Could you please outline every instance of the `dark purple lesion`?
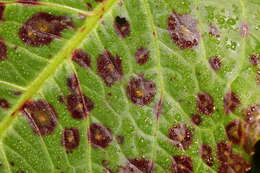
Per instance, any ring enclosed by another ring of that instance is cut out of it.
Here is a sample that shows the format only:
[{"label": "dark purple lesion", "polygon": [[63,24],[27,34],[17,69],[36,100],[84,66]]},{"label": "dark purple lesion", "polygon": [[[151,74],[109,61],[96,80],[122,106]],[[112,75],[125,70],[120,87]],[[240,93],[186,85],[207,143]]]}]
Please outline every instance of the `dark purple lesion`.
[{"label": "dark purple lesion", "polygon": [[138,106],[143,106],[151,103],[153,100],[156,94],[156,84],[151,80],[147,79],[142,75],[138,75],[138,76],[131,78],[129,82],[128,83],[127,90],[127,94],[128,98],[132,101],[132,103]]},{"label": "dark purple lesion", "polygon": [[203,144],[200,149],[200,154],[202,159],[207,165],[211,167],[212,165],[213,167],[214,161],[212,153],[212,148],[207,144]]},{"label": "dark purple lesion", "polygon": [[47,102],[44,100],[37,100],[35,101],[27,101],[23,106],[21,109],[24,115],[25,115],[29,122],[31,126],[33,131],[38,135],[43,136],[49,135],[49,134],[53,133],[57,125],[57,114],[53,107]]},{"label": "dark purple lesion", "polygon": [[206,115],[211,115],[215,110],[214,102],[213,98],[210,94],[206,93],[199,93],[197,96],[197,101],[196,99],[197,105],[197,110],[202,113]]},{"label": "dark purple lesion", "polygon": [[76,49],[72,54],[72,60],[84,68],[88,69],[90,67],[91,63],[90,55],[88,53],[81,49]]},{"label": "dark purple lesion", "polygon": [[64,16],[58,16],[43,12],[38,12],[28,19],[19,30],[18,34],[21,40],[25,43],[31,46],[35,46],[36,47],[50,44],[54,39],[59,39],[63,30],[73,28],[73,23],[71,18]]},{"label": "dark purple lesion", "polygon": [[149,59],[149,50],[147,48],[143,47],[139,47],[136,52],[135,55],[136,62],[141,65],[145,64]]},{"label": "dark purple lesion", "polygon": [[110,143],[111,143],[113,138],[112,139],[112,134],[110,129],[109,129],[103,125],[98,123],[92,123],[89,128],[88,131],[88,139],[91,144],[94,148],[104,148],[108,147]]},{"label": "dark purple lesion", "polygon": [[121,79],[123,75],[122,62],[121,58],[118,56],[114,56],[108,51],[104,51],[103,54],[100,55],[97,60],[97,70],[99,75],[103,80],[108,87],[111,87],[113,84]]},{"label": "dark purple lesion", "polygon": [[84,119],[89,116],[90,112],[94,109],[94,104],[90,98],[81,93],[80,94],[76,93],[72,93],[74,94],[71,94],[66,97],[67,101],[67,105],[68,109],[71,114],[72,117],[76,119]]},{"label": "dark purple lesion", "polygon": [[228,114],[235,111],[240,105],[241,104],[240,101],[239,97],[233,92],[232,91],[228,91],[224,97],[224,110],[225,114]]},{"label": "dark purple lesion", "polygon": [[0,38],[0,61],[6,60],[7,58],[7,47],[3,39]]},{"label": "dark purple lesion", "polygon": [[191,146],[193,138],[193,134],[191,130],[184,124],[176,124],[171,127],[168,132],[168,136],[170,139],[172,144],[176,146],[178,148],[184,150],[186,150]]},{"label": "dark purple lesion", "polygon": [[237,144],[241,144],[242,141],[244,137],[244,132],[245,128],[244,127],[244,123],[240,120],[235,120],[231,122],[226,126],[225,130],[226,128],[226,133],[228,138],[232,143]]},{"label": "dark purple lesion", "polygon": [[5,4],[4,3],[0,3],[0,22],[3,21],[4,21],[3,15],[4,17]]},{"label": "dark purple lesion", "polygon": [[71,152],[79,146],[80,142],[80,134],[78,129],[76,128],[66,128],[63,130],[62,139],[62,145],[66,148],[67,152]]},{"label": "dark purple lesion", "polygon": [[258,66],[256,65],[260,64],[260,56],[258,54],[254,53],[255,54],[251,54],[250,57],[250,63],[254,66]]},{"label": "dark purple lesion", "polygon": [[116,32],[121,38],[125,38],[130,35],[130,25],[128,21],[125,17],[117,16],[116,15],[114,22],[114,27]]},{"label": "dark purple lesion", "polygon": [[163,101],[162,96],[159,101],[155,104],[154,111],[155,115],[157,119],[157,121],[160,117],[162,112],[163,106]]},{"label": "dark purple lesion", "polygon": [[38,5],[41,3],[37,0],[17,0],[17,4],[18,3],[26,5]]},{"label": "dark purple lesion", "polygon": [[171,172],[174,173],[193,173],[193,168],[192,161],[191,157],[183,155],[177,155],[172,158],[171,170],[172,168]]},{"label": "dark purple lesion", "polygon": [[211,67],[214,71],[219,71],[222,66],[222,62],[220,58],[218,56],[215,56],[211,57],[208,61]]},{"label": "dark purple lesion", "polygon": [[10,107],[10,103],[5,99],[4,98],[0,98],[0,109],[8,109]]},{"label": "dark purple lesion", "polygon": [[136,173],[134,172],[139,173],[153,173],[154,171],[154,164],[152,160],[148,160],[144,158],[130,158],[132,159],[128,159],[128,163],[124,166],[121,166],[119,170],[120,173]]},{"label": "dark purple lesion", "polygon": [[201,116],[198,114],[192,114],[191,119],[194,124],[198,126],[199,126],[202,122]]},{"label": "dark purple lesion", "polygon": [[217,144],[217,157],[220,163],[220,165],[218,169],[218,173],[227,173],[231,172],[238,173],[244,173],[250,170],[251,169],[251,165],[241,156],[238,154],[233,152],[230,144],[226,142],[222,141]]},{"label": "dark purple lesion", "polygon": [[173,12],[171,16],[168,17],[168,30],[172,39],[177,45],[179,47],[182,49],[187,49],[196,47],[199,43],[200,37],[199,31],[197,29],[197,21],[193,19],[193,17],[189,14],[179,14],[175,12]]}]

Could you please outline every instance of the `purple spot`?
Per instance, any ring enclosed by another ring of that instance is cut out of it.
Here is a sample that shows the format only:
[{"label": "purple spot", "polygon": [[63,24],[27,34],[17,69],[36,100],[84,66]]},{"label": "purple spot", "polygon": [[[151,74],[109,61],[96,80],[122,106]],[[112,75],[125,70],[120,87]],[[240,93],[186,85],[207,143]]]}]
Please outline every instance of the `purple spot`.
[{"label": "purple spot", "polygon": [[250,34],[249,29],[249,25],[247,23],[243,22],[240,27],[240,35],[243,37],[245,37],[249,35]]},{"label": "purple spot", "polygon": [[191,118],[193,123],[198,126],[201,124],[202,120],[200,115],[198,114],[193,114]]},{"label": "purple spot", "polygon": [[117,16],[114,21],[114,27],[118,35],[122,38],[127,38],[125,37],[129,36],[130,32],[130,25],[128,21],[127,21],[125,17],[123,17]]},{"label": "purple spot", "polygon": [[88,133],[88,139],[90,143],[91,143],[93,147],[98,148],[104,148],[108,147],[108,146],[112,141],[112,135],[110,129],[109,129],[102,125],[97,123],[92,123],[90,126]]},{"label": "purple spot", "polygon": [[153,173],[154,171],[154,165],[153,161],[144,159],[144,158],[139,159],[135,158],[133,159],[129,159],[129,163],[125,166],[121,166],[119,172],[120,173]]},{"label": "purple spot", "polygon": [[76,74],[73,73],[68,79],[67,82],[67,84],[69,88],[72,93],[77,92],[78,92],[79,88],[79,82],[77,77]]},{"label": "purple spot", "polygon": [[260,56],[257,54],[252,54],[250,57],[250,63],[254,66],[258,66],[256,65],[260,64]]},{"label": "purple spot", "polygon": [[163,101],[161,97],[160,99],[155,105],[154,111],[156,116],[157,120],[159,119],[162,111]]},{"label": "purple spot", "polygon": [[193,19],[191,15],[189,14],[184,14],[182,15],[175,12],[168,18],[168,30],[173,40],[177,45],[179,47],[182,49],[185,49],[192,48],[198,45],[200,37],[200,35],[196,27],[197,25],[197,21]]},{"label": "purple spot", "polygon": [[22,41],[27,44],[31,46],[41,46],[50,44],[54,39],[56,39],[60,38],[61,32],[65,29],[72,28],[73,26],[72,21],[69,17],[63,16],[58,16],[52,15],[44,12],[41,12],[34,14],[31,18],[26,21],[24,25],[20,28],[19,32],[19,36]]},{"label": "purple spot", "polygon": [[125,139],[124,140],[124,136],[118,136],[117,135],[116,140],[118,144],[123,144]]},{"label": "purple spot", "polygon": [[138,48],[135,54],[135,58],[137,63],[141,65],[145,64],[148,60],[149,58],[149,50],[147,48],[141,47],[139,48]]},{"label": "purple spot", "polygon": [[72,59],[73,61],[77,63],[81,66],[87,69],[90,67],[91,60],[90,59],[90,55],[85,52],[85,51],[81,49],[77,49],[73,52]]},{"label": "purple spot", "polygon": [[181,155],[177,155],[172,158],[172,163],[171,168],[172,166],[172,173],[192,173],[193,171],[192,161],[190,157]]},{"label": "purple spot", "polygon": [[206,115],[208,115],[212,114],[215,110],[214,102],[212,96],[207,93],[199,93],[197,96],[197,110],[202,113]]},{"label": "purple spot", "polygon": [[201,146],[200,153],[201,157],[206,164],[211,167],[212,165],[213,167],[213,162],[214,162],[212,154],[212,150],[210,146],[206,144],[204,144]]},{"label": "purple spot", "polygon": [[68,109],[70,112],[72,117],[76,119],[84,119],[89,115],[90,111],[94,108],[94,104],[91,100],[91,99],[86,96],[85,95],[80,93],[81,94],[74,93],[76,94],[71,94],[68,96],[67,97],[67,105]]},{"label": "purple spot", "polygon": [[221,69],[222,63],[219,57],[218,56],[214,56],[209,59],[209,63],[211,67],[214,71],[219,71],[220,67]]},{"label": "purple spot", "polygon": [[230,91],[229,92],[228,91],[224,97],[224,108],[225,114],[227,114],[231,112],[234,112],[236,108],[240,105],[240,101],[238,96],[234,93],[234,92]]},{"label": "purple spot", "polygon": [[240,144],[243,136],[243,125],[241,121],[239,120],[235,120],[233,121],[227,125],[225,129],[226,129],[226,131],[228,138],[232,143],[236,144]]},{"label": "purple spot", "polygon": [[169,130],[168,134],[171,141],[175,146],[183,150],[185,150],[189,148],[192,143],[193,134],[192,133],[190,129],[184,124],[179,124],[172,126]]},{"label": "purple spot", "polygon": [[107,86],[111,87],[115,82],[120,80],[121,79],[123,74],[121,62],[121,58],[118,56],[114,57],[109,51],[105,51],[102,55],[100,55],[97,61],[97,67],[98,73],[104,81]]},{"label": "purple spot", "polygon": [[80,141],[80,137],[79,130],[76,128],[65,128],[63,132],[62,139],[62,144],[66,149],[68,152],[72,152],[73,150],[79,146]]},{"label": "purple spot", "polygon": [[10,106],[9,102],[5,99],[1,98],[0,99],[0,108],[4,109],[8,109]]},{"label": "purple spot", "polygon": [[37,2],[39,0],[17,0],[17,2],[25,5],[38,5],[41,3]]},{"label": "purple spot", "polygon": [[143,75],[139,75],[130,79],[130,80],[127,87],[127,95],[130,100],[136,105],[139,106],[143,106],[148,104],[152,102],[156,93],[156,85],[154,82],[143,77]]},{"label": "purple spot", "polygon": [[0,39],[0,61],[7,59],[7,47],[2,39]]},{"label": "purple spot", "polygon": [[54,109],[50,104],[43,100],[39,100],[35,101],[27,101],[24,105],[22,109],[23,112],[26,117],[30,123],[31,126],[33,131],[37,134],[43,136],[51,134],[55,129],[57,125],[57,115]]},{"label": "purple spot", "polygon": [[209,28],[209,34],[216,37],[220,37],[220,35],[217,27],[212,25],[210,25]]},{"label": "purple spot", "polygon": [[4,21],[3,15],[4,17],[5,4],[4,3],[0,3],[0,22],[3,21]]}]

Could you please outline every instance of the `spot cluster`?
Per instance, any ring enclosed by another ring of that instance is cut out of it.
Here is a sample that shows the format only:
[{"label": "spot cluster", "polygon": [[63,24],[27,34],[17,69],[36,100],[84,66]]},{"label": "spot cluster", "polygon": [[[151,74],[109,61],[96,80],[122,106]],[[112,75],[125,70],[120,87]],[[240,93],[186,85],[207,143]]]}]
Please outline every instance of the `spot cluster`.
[{"label": "spot cluster", "polygon": [[179,47],[182,49],[184,49],[193,48],[199,44],[200,35],[196,27],[197,25],[196,19],[195,21],[190,14],[179,14],[175,12],[174,11],[172,15],[168,17],[168,30],[172,39],[177,45]]},{"label": "spot cluster", "polygon": [[53,15],[43,12],[39,12],[35,14],[31,17],[31,18],[27,20],[19,30],[18,34],[21,40],[28,45],[33,46],[41,46],[50,44],[54,39],[56,39],[60,38],[61,32],[65,29],[72,28],[73,24],[72,20],[68,17],[64,16],[57,16]]},{"label": "spot cluster", "polygon": [[218,169],[218,173],[228,173],[230,172],[243,173],[247,172],[251,168],[250,164],[241,157],[241,156],[237,154],[232,151],[231,145],[223,141],[221,141],[221,142],[217,144],[217,157],[220,162],[220,166]]},{"label": "spot cluster", "polygon": [[168,132],[168,136],[173,144],[174,145],[178,148],[184,150],[188,149],[192,143],[193,137],[192,131],[184,124],[178,124],[171,127]]},{"label": "spot cluster", "polygon": [[55,129],[57,125],[57,115],[53,107],[47,102],[43,100],[38,100],[34,101],[28,101],[23,105],[22,110],[23,114],[25,115],[29,122],[31,126],[33,131],[38,135],[43,136],[51,134]]}]

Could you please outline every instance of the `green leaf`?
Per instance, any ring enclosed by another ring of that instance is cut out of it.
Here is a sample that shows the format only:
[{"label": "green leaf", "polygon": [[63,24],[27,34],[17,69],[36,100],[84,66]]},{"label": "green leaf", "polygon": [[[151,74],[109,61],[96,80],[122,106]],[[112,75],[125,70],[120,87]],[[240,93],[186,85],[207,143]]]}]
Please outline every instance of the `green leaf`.
[{"label": "green leaf", "polygon": [[250,164],[255,145],[260,137],[260,47],[259,41],[260,29],[259,0],[82,0],[0,0],[0,173],[126,173],[135,172],[149,173],[232,172],[243,173],[250,169]]}]

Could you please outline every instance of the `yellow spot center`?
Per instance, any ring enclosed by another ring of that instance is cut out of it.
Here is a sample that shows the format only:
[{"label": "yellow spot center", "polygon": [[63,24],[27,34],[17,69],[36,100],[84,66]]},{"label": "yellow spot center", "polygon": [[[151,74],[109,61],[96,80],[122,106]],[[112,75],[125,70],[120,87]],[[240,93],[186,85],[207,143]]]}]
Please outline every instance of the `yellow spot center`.
[{"label": "yellow spot center", "polygon": [[113,64],[111,64],[111,63],[107,65],[107,69],[112,72],[115,70]]},{"label": "yellow spot center", "polygon": [[135,92],[135,94],[137,97],[141,97],[145,95],[144,94],[143,90],[139,89],[138,88]]},{"label": "yellow spot center", "polygon": [[190,35],[191,33],[191,31],[186,28],[186,27],[182,25],[180,29],[181,33],[186,36]]}]

